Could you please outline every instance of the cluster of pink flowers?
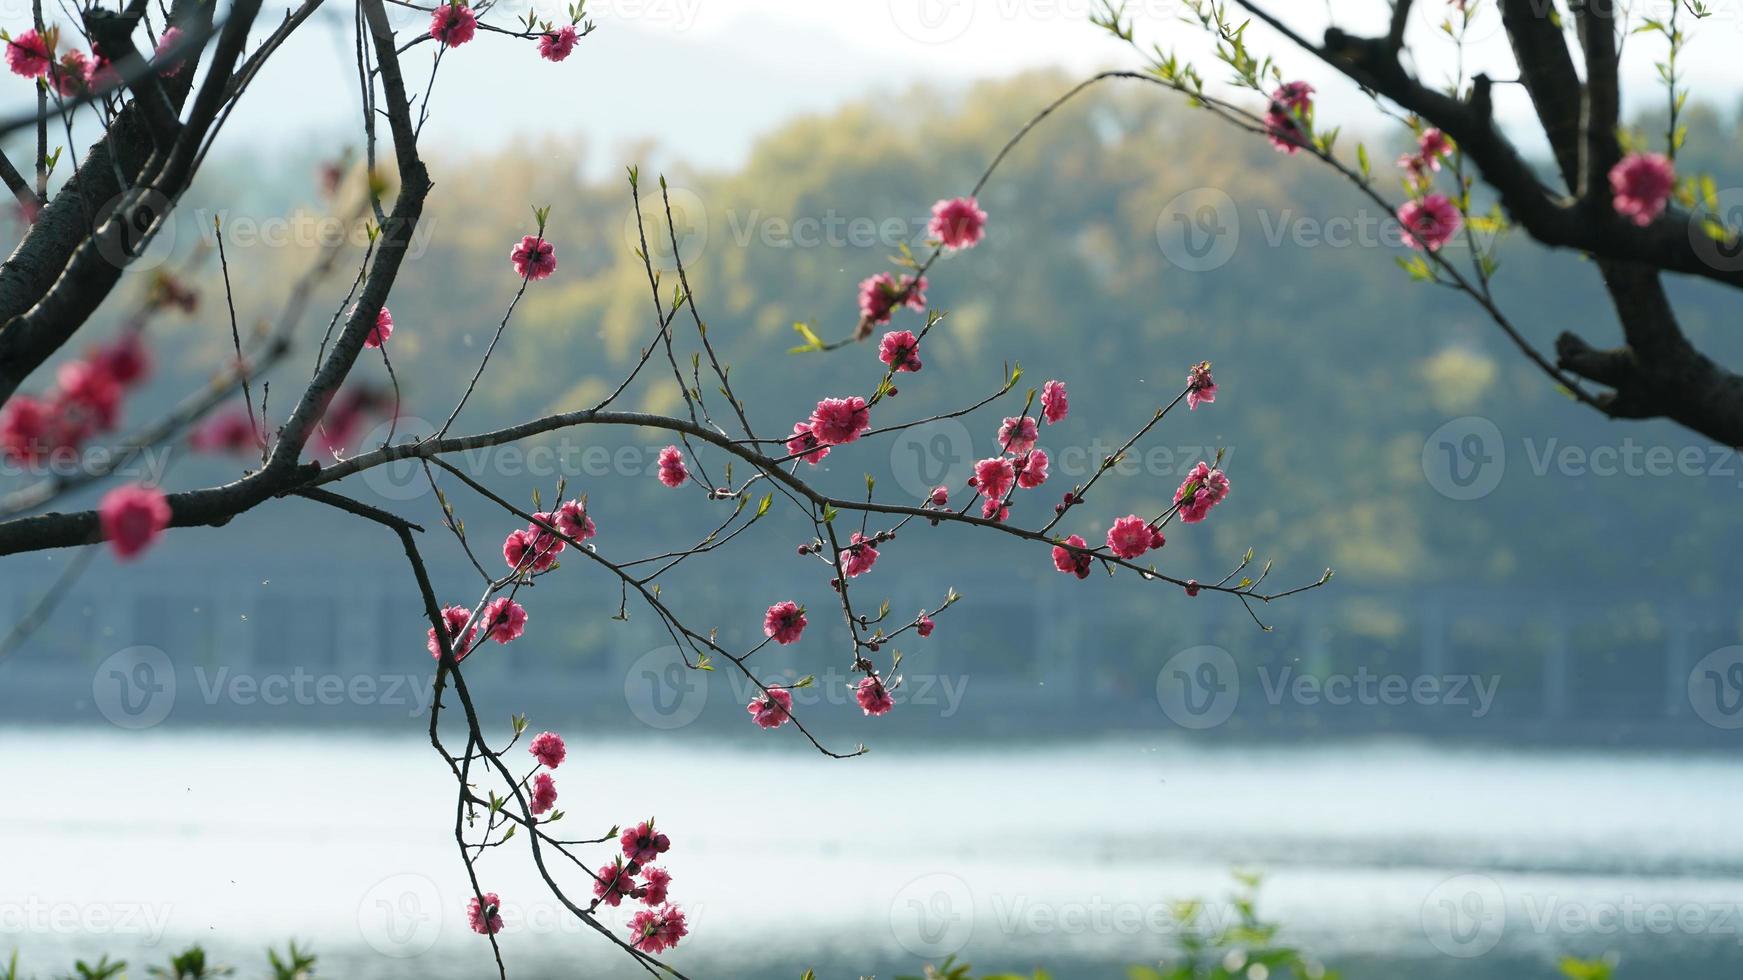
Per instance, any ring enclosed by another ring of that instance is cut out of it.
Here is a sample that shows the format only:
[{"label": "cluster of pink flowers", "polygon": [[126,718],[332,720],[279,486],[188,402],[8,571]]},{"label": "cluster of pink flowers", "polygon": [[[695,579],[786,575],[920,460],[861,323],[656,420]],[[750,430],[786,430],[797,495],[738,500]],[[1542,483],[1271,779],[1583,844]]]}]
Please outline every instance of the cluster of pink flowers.
[{"label": "cluster of pink flowers", "polygon": [[1204,520],[1212,508],[1226,498],[1231,486],[1225,474],[1201,461],[1193,469],[1177,490],[1174,499],[1184,523],[1196,523]]},{"label": "cluster of pink flowers", "polygon": [[119,423],[124,395],[150,376],[151,359],[137,331],[129,329],[112,343],[92,349],[82,358],[63,364],[57,372],[55,387],[40,398],[21,394],[13,396],[0,411],[0,452],[18,463],[33,464],[55,455],[75,452],[94,435],[114,430]]},{"label": "cluster of pink flowers", "polygon": [[862,322],[873,325],[888,323],[898,305],[921,311],[926,309],[925,291],[927,286],[926,279],[903,275],[900,279],[885,271],[867,278],[859,284],[859,304]]},{"label": "cluster of pink flowers", "polygon": [[658,477],[661,483],[670,488],[676,489],[685,483],[689,475],[681,451],[674,445],[668,445],[658,455]]},{"label": "cluster of pink flowers", "polygon": [[125,561],[136,557],[149,547],[169,524],[172,512],[163,492],[157,488],[138,485],[124,485],[109,491],[101,500],[98,508],[99,522],[105,537],[118,558]]},{"label": "cluster of pink flowers", "polygon": [[[566,746],[560,735],[547,731],[535,737],[529,745],[529,751],[543,768],[549,770],[555,770],[566,758]],[[533,815],[541,815],[554,809],[558,794],[554,778],[549,772],[540,772],[533,776],[530,808]]]},{"label": "cluster of pink flowers", "polygon": [[[50,90],[65,98],[75,97],[89,90],[98,90],[111,86],[115,80],[109,61],[98,53],[94,46],[91,56],[77,49],[70,49],[56,58],[54,52],[60,31],[52,26],[42,33],[32,28],[13,38],[0,32],[5,41],[7,66],[15,74],[28,78],[46,78]],[[171,27],[164,35],[157,51],[161,54],[180,34],[179,28]],[[166,75],[174,75],[180,63],[162,71]]]},{"label": "cluster of pink flowers", "polygon": [[1306,82],[1297,81],[1284,84],[1273,92],[1264,118],[1267,138],[1278,151],[1294,156],[1306,144],[1311,123],[1313,87]]},{"label": "cluster of pink flowers", "polygon": [[642,910],[637,912],[630,925],[633,946],[643,952],[653,954],[674,947],[688,932],[687,925],[683,912],[675,906],[666,905],[654,910]]},{"label": "cluster of pink flowers", "polygon": [[1664,211],[1675,186],[1676,179],[1674,164],[1663,154],[1635,152],[1629,154],[1614,166],[1609,173],[1615,211],[1639,226],[1648,225]]},{"label": "cluster of pink flowers", "polygon": [[1452,143],[1440,129],[1431,127],[1421,131],[1417,138],[1417,150],[1402,154],[1397,161],[1397,165],[1406,172],[1407,181],[1413,186],[1424,187],[1433,181],[1433,174],[1441,170],[1442,160],[1452,152]]},{"label": "cluster of pink flowers", "polygon": [[[977,461],[967,485],[982,497],[981,517],[1002,522],[1009,517],[1011,491],[1015,488],[1034,489],[1044,484],[1049,476],[1049,459],[1047,453],[1037,447],[1039,428],[1035,418],[1026,414],[1003,419],[996,435],[1001,455]],[[1064,419],[1068,410],[1066,390],[1062,382],[1051,380],[1044,384],[1041,397],[1044,416],[1050,423]],[[948,498],[944,487],[933,493],[933,504],[943,507]]]}]

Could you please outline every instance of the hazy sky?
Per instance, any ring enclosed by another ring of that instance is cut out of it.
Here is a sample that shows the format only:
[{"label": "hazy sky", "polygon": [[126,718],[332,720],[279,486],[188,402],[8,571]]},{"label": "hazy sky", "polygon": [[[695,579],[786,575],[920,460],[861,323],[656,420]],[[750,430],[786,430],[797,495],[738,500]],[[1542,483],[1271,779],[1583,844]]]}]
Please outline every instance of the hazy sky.
[{"label": "hazy sky", "polygon": [[[441,146],[486,149],[517,137],[583,137],[590,149],[584,164],[591,172],[615,172],[645,140],[694,162],[730,165],[740,160],[754,136],[795,113],[825,109],[867,92],[896,91],[918,81],[953,84],[1051,64],[1079,73],[1134,64],[1133,54],[1087,23],[1092,0],[590,0],[587,10],[600,27],[566,64],[539,61],[530,43],[487,34],[444,58],[426,139]],[[239,112],[222,141],[231,146],[301,146],[310,136],[356,130],[357,100],[349,43],[335,29],[310,30],[286,48],[247,98],[251,112]],[[1743,5],[1723,2],[1715,15],[1699,24],[1682,64],[1698,95],[1735,101],[1743,76],[1729,61],[1743,33]],[[1359,127],[1375,115],[1356,89],[1257,24],[1248,35],[1256,46],[1277,55],[1286,72],[1321,87],[1320,119]],[[1204,32],[1179,20],[1187,10],[1182,0],[1130,0],[1142,37],[1191,55],[1213,82],[1226,74],[1210,59]],[[1391,5],[1385,0],[1274,0],[1272,7],[1313,38],[1325,27],[1329,9],[1340,26],[1368,34],[1382,31]],[[1411,33],[1425,77],[1443,81],[1454,68],[1454,47],[1436,28],[1449,6],[1445,0],[1418,0]],[[1657,36],[1630,36],[1624,94],[1632,108],[1663,102],[1653,65],[1665,47]],[[1483,0],[1467,67],[1510,79],[1515,75],[1491,0]],[[490,19],[505,26],[531,5],[544,16],[562,18],[567,0],[503,0]],[[1520,89],[1501,87],[1503,118],[1525,119]],[[414,79],[425,77],[432,48],[424,45],[408,56]],[[426,15],[389,6],[405,30],[420,29]],[[1670,0],[1635,3],[1635,18],[1668,13]],[[331,9],[332,18],[349,29],[349,4]],[[12,85],[8,105],[24,92]]]}]

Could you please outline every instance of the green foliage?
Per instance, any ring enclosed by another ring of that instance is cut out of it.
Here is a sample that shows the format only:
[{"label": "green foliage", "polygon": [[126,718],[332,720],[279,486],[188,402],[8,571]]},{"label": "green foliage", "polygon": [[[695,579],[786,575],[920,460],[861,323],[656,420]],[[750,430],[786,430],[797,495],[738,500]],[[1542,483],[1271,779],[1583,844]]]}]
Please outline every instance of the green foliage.
[{"label": "green foliage", "polygon": [[[210,962],[202,946],[194,945],[170,957],[165,964],[146,967],[146,976],[152,980],[214,980],[235,975],[234,968]],[[316,957],[292,940],[282,955],[271,947],[266,951],[267,967],[272,980],[315,980]],[[128,980],[126,961],[112,961],[105,955],[93,964],[83,960],[76,961],[71,972],[59,974],[53,980]],[[33,980],[19,970],[18,953],[15,949],[0,971],[0,980]]]}]

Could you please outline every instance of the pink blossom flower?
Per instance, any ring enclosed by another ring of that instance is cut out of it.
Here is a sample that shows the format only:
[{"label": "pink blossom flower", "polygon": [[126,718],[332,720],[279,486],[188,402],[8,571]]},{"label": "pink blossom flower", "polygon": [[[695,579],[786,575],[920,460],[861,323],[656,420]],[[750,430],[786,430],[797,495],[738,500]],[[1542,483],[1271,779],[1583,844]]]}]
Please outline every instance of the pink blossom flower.
[{"label": "pink blossom flower", "polygon": [[108,376],[124,388],[135,385],[149,376],[152,368],[151,356],[137,330],[126,330],[112,344],[99,348],[94,354],[93,359]]},{"label": "pink blossom flower", "polygon": [[674,906],[667,905],[657,910],[643,910],[636,913],[630,924],[632,939],[631,945],[645,953],[658,953],[674,947],[687,933],[687,923],[681,910]]},{"label": "pink blossom flower", "polygon": [[505,927],[500,913],[501,901],[497,893],[483,893],[482,906],[479,898],[476,894],[469,901],[467,914],[470,927],[475,932],[481,934],[494,934],[499,932]]},{"label": "pink blossom flower", "polygon": [[[163,32],[153,54],[155,59],[164,59],[179,43],[183,33],[179,27],[172,26]],[[164,77],[174,77],[182,70],[184,59],[176,59],[160,69],[159,74]]]},{"label": "pink blossom flower", "polygon": [[1038,429],[1035,419],[1025,415],[1020,417],[1008,417],[1004,419],[998,433],[998,443],[1002,451],[1019,454],[1028,452],[1034,445],[1038,436]]},{"label": "pink blossom flower", "polygon": [[59,63],[50,67],[49,71],[50,79],[56,91],[64,98],[74,97],[84,90],[87,85],[91,67],[87,56],[81,51],[73,49],[62,55]]},{"label": "pink blossom flower", "polygon": [[552,62],[561,62],[571,54],[577,42],[578,34],[572,25],[566,25],[553,32],[548,32],[542,35],[539,42],[539,52],[541,57]]},{"label": "pink blossom flower", "polygon": [[531,812],[535,815],[540,815],[549,811],[554,807],[558,797],[557,789],[552,776],[541,772],[534,777],[531,804]]},{"label": "pink blossom flower", "polygon": [[392,334],[394,326],[392,315],[387,307],[383,306],[378,312],[376,323],[365,340],[364,346],[369,349],[380,348]]},{"label": "pink blossom flower", "polygon": [[929,496],[929,501],[933,506],[941,508],[948,506],[949,495],[948,488],[944,486],[940,486],[933,489]]},{"label": "pink blossom flower", "polygon": [[1067,417],[1069,407],[1066,386],[1062,381],[1050,380],[1043,385],[1041,397],[1044,417],[1049,424],[1060,422]]},{"label": "pink blossom flower", "polygon": [[919,615],[916,621],[916,630],[919,636],[923,637],[929,637],[935,628],[935,622],[923,610]]},{"label": "pink blossom flower", "polygon": [[978,461],[975,466],[973,485],[990,500],[1000,500],[1006,496],[1015,480],[1016,476],[1014,464],[1010,459],[1002,457],[994,457]]},{"label": "pink blossom flower", "polygon": [[[469,651],[476,633],[476,627],[467,631],[464,638],[460,640],[460,631],[465,628],[471,617],[471,610],[461,606],[451,606],[441,610],[446,632],[457,661],[463,660]],[[441,652],[435,629],[431,627],[427,632],[428,638],[427,647],[433,658],[440,660]]]},{"label": "pink blossom flower", "polygon": [[101,499],[98,510],[101,528],[117,558],[129,561],[150,547],[168,525],[172,516],[171,509],[161,489],[136,485],[123,485],[110,491]]},{"label": "pink blossom flower", "polygon": [[670,850],[670,841],[667,835],[656,831],[652,821],[645,821],[625,830],[620,834],[620,844],[625,857],[636,864],[645,864]]},{"label": "pink blossom flower", "polygon": [[560,525],[559,516],[554,512],[542,512],[533,514],[534,520],[526,530],[527,539],[535,552],[534,569],[541,571],[549,567],[557,555],[566,549],[566,543],[560,535],[551,529]]},{"label": "pink blossom flower", "polygon": [[1191,597],[1198,595],[1201,587],[1196,579],[1189,579],[1185,585],[1184,589],[1187,595]]},{"label": "pink blossom flower", "polygon": [[893,274],[886,272],[868,277],[859,284],[859,303],[862,319],[871,324],[888,323],[898,303],[923,312],[926,308],[925,292],[928,280],[905,275],[897,279]]},{"label": "pink blossom flower", "polygon": [[671,877],[668,872],[661,868],[649,867],[642,870],[643,882],[639,897],[646,905],[657,906],[666,903]]},{"label": "pink blossom flower", "polygon": [[6,56],[9,67],[13,73],[28,78],[39,78],[48,71],[52,60],[52,55],[44,35],[31,28],[6,42]]},{"label": "pink blossom flower", "polygon": [[982,240],[987,216],[974,197],[939,200],[934,204],[928,230],[930,236],[940,241],[946,249],[955,250],[971,248]]},{"label": "pink blossom flower", "polygon": [[245,453],[258,448],[258,443],[248,415],[243,410],[234,410],[215,415],[191,432],[188,437],[189,446],[196,451],[210,453]]},{"label": "pink blossom flower", "polygon": [[845,398],[825,398],[818,403],[809,421],[811,433],[821,444],[833,446],[851,443],[869,428],[869,412],[866,400],[858,395]]},{"label": "pink blossom flower", "polygon": [[1018,486],[1024,489],[1034,489],[1044,484],[1048,477],[1049,458],[1042,449],[1034,449],[1015,460],[1016,480]]},{"label": "pink blossom flower", "polygon": [[1436,251],[1455,235],[1461,226],[1462,219],[1457,207],[1443,194],[1429,194],[1418,200],[1408,201],[1398,209],[1398,218],[1403,227],[1403,241],[1408,247]]},{"label": "pink blossom flower", "polygon": [[982,500],[981,511],[981,516],[986,519],[1001,523],[1007,520],[1009,516],[1010,508],[1008,501],[999,498],[989,497]]},{"label": "pink blossom flower", "polygon": [[1311,118],[1313,87],[1307,83],[1298,81],[1285,84],[1273,92],[1265,118],[1268,139],[1278,151],[1294,156],[1308,141],[1304,121]]},{"label": "pink blossom flower", "polygon": [[447,47],[456,47],[470,41],[475,35],[477,24],[476,16],[469,6],[463,3],[444,2],[433,11],[429,32],[431,37]]},{"label": "pink blossom flower", "polygon": [[856,690],[856,699],[866,716],[880,716],[888,713],[893,708],[893,700],[880,677],[873,675],[860,680]]},{"label": "pink blossom flower", "polygon": [[1087,549],[1087,544],[1083,538],[1074,534],[1065,539],[1065,544],[1077,549],[1085,549],[1080,552],[1056,544],[1052,550],[1052,556],[1055,567],[1059,572],[1074,574],[1080,579],[1087,578],[1091,570],[1092,558]]},{"label": "pink blossom flower", "polygon": [[100,359],[72,361],[62,365],[56,375],[59,389],[58,407],[65,411],[73,411],[92,427],[104,431],[114,428],[119,419],[122,397],[121,386]]},{"label": "pink blossom flower", "polygon": [[807,623],[803,608],[790,600],[776,603],[767,608],[764,623],[764,632],[766,636],[771,637],[780,645],[787,645],[798,641]]},{"label": "pink blossom flower", "polygon": [[765,729],[777,728],[789,720],[792,697],[788,690],[778,687],[770,687],[766,692],[760,693],[747,704],[747,709],[758,726]]},{"label": "pink blossom flower", "polygon": [[619,906],[625,896],[631,895],[635,887],[632,874],[623,866],[622,859],[618,858],[611,864],[603,866],[598,870],[593,887],[594,893],[604,904],[615,907]]},{"label": "pink blossom flower", "polygon": [[1649,224],[1663,212],[1675,186],[1675,171],[1673,163],[1663,154],[1632,152],[1615,165],[1609,173],[1615,211],[1642,227]]},{"label": "pink blossom flower", "polygon": [[1215,403],[1217,386],[1210,372],[1210,362],[1206,361],[1193,366],[1189,372],[1186,398],[1190,411],[1202,403]]},{"label": "pink blossom flower", "polygon": [[36,461],[47,452],[46,437],[50,428],[49,408],[41,402],[27,395],[15,395],[0,408],[0,445],[11,458],[27,463]]},{"label": "pink blossom flower", "polygon": [[1206,462],[1199,462],[1178,489],[1174,498],[1183,522],[1194,523],[1204,520],[1212,508],[1228,495],[1230,487],[1227,477],[1219,470],[1210,468]]},{"label": "pink blossom flower", "polygon": [[880,341],[879,359],[895,372],[917,372],[922,368],[922,364],[917,352],[918,342],[914,334],[907,330],[887,332]]},{"label": "pink blossom flower", "polygon": [[489,604],[485,610],[485,621],[487,625],[488,635],[500,644],[506,644],[522,636],[528,616],[525,609],[509,597],[500,597]]},{"label": "pink blossom flower", "polygon": [[1439,128],[1430,127],[1422,131],[1418,137],[1418,157],[1427,169],[1438,172],[1441,168],[1441,159],[1451,153],[1452,143]]},{"label": "pink blossom flower", "polygon": [[564,535],[576,542],[585,542],[596,535],[596,526],[586,510],[585,504],[581,500],[571,499],[560,506],[556,513],[556,525]]},{"label": "pink blossom flower", "polygon": [[1429,171],[1427,165],[1418,153],[1404,153],[1397,158],[1396,165],[1406,171],[1406,178],[1411,185],[1418,187],[1425,187],[1433,181]]},{"label": "pink blossom flower", "polygon": [[807,422],[798,422],[793,425],[793,434],[786,443],[788,453],[804,460],[811,465],[816,465],[829,455],[831,449],[819,441],[813,433],[811,425]]},{"label": "pink blossom flower", "polygon": [[688,478],[688,473],[681,453],[675,445],[669,445],[660,452],[658,459],[658,479],[669,488],[677,488],[683,485]]},{"label": "pink blossom flower", "polygon": [[519,570],[528,566],[528,552],[531,543],[529,536],[526,531],[517,529],[509,533],[506,537],[502,549],[505,562],[511,570]]},{"label": "pink blossom flower", "polygon": [[1118,557],[1129,560],[1137,558],[1150,548],[1153,536],[1151,529],[1143,519],[1135,515],[1128,515],[1115,521],[1107,535],[1107,545]]},{"label": "pink blossom flower", "polygon": [[555,769],[566,759],[566,746],[561,736],[547,730],[534,737],[529,746],[529,752],[546,768]]},{"label": "pink blossom flower", "polygon": [[511,249],[511,261],[517,274],[526,280],[537,281],[546,278],[554,272],[557,266],[553,245],[541,237],[528,235]]},{"label": "pink blossom flower", "polygon": [[843,569],[848,577],[856,577],[871,570],[879,555],[878,550],[872,545],[875,539],[866,537],[859,532],[853,532],[848,548],[843,548],[838,557]]}]

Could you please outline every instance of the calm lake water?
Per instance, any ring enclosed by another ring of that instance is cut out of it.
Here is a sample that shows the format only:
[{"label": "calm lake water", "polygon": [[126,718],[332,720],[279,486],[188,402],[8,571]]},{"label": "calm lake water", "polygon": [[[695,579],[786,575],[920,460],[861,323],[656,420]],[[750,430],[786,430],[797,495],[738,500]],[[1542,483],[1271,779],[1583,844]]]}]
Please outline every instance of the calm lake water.
[{"label": "calm lake water", "polygon": [[[1166,958],[1178,934],[1166,913],[1178,899],[1210,898],[1207,915],[1227,917],[1232,867],[1265,873],[1260,910],[1345,977],[1553,977],[1558,956],[1620,954],[1620,977],[1743,977],[1743,762],[1734,758],[1465,750],[1387,743],[1217,748],[1135,739],[949,749],[913,742],[877,746],[871,756],[839,763],[800,750],[792,739],[740,742],[664,737],[643,740],[575,739],[558,779],[571,837],[590,837],[653,813],[671,837],[672,896],[690,911],[691,935],[668,959],[694,977],[792,977],[812,965],[822,978],[900,975],[955,951],[987,970],[1049,968],[1059,980],[1123,976],[1123,965]],[[44,976],[103,950],[141,965],[198,940],[255,978],[264,945],[295,937],[316,949],[327,977],[471,980],[495,975],[487,944],[464,927],[465,879],[453,847],[453,793],[445,766],[421,739],[373,734],[141,733],[0,730],[8,798],[0,863],[0,954],[16,946],[24,966]],[[646,976],[556,907],[537,882],[524,849],[509,846],[482,859],[482,882],[504,897],[509,975],[522,978]]]}]

